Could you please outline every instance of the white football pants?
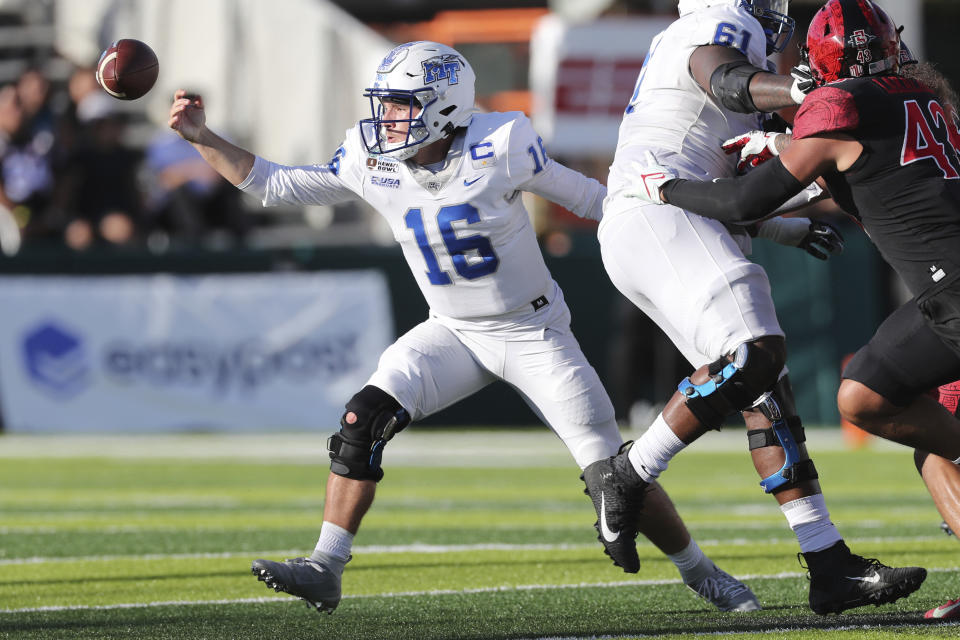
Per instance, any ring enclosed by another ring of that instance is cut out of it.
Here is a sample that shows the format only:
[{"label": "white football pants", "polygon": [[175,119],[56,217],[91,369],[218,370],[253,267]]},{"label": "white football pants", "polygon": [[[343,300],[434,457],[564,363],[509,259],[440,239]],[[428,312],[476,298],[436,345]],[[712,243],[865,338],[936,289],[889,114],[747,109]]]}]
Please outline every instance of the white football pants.
[{"label": "white football pants", "polygon": [[720,222],[689,213],[671,205],[645,205],[638,200],[619,197],[609,200],[598,232],[605,269],[615,286],[662,329],[689,362],[696,368],[728,354],[741,344],[767,335],[784,335],[776,316],[768,279],[763,268],[747,259],[728,230]]},{"label": "white football pants", "polygon": [[367,382],[393,396],[416,420],[437,412],[475,393],[496,380],[503,380],[513,387],[538,416],[559,436],[581,468],[616,453],[622,441],[614,416],[613,406],[593,367],[588,363],[569,327],[569,313],[561,297],[542,311],[550,314],[551,321],[533,331],[507,331],[465,330],[461,321],[456,327],[446,326],[441,318],[431,317],[402,336],[381,355],[377,370]]}]

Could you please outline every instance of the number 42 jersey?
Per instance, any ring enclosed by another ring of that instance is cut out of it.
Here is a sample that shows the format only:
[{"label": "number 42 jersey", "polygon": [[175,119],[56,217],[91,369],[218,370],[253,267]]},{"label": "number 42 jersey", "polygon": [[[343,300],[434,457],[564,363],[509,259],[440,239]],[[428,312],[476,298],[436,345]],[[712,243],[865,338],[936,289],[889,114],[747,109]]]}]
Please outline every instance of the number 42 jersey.
[{"label": "number 42 jersey", "polygon": [[533,192],[559,204],[580,216],[599,220],[606,191],[601,184],[550,159],[527,118],[519,112],[475,114],[467,127],[458,131],[443,166],[434,172],[409,160],[405,162],[367,153],[361,139],[360,124],[348,131],[345,141],[329,164],[293,167],[279,165],[257,157],[252,171],[239,188],[260,198],[265,206],[283,203],[328,205],[352,199],[364,199],[386,219],[432,311],[455,319],[481,319],[528,310],[553,299],[556,286],[547,270],[520,191]]},{"label": "number 42 jersey", "polygon": [[895,75],[846,79],[818,88],[809,94],[795,117],[793,139],[842,133],[860,142],[864,149],[854,164],[844,172],[827,172],[824,177],[834,199],[846,212],[858,218],[883,256],[900,275],[913,295],[918,295],[944,278],[960,279],[960,131],[952,105],[944,103],[919,81]]}]

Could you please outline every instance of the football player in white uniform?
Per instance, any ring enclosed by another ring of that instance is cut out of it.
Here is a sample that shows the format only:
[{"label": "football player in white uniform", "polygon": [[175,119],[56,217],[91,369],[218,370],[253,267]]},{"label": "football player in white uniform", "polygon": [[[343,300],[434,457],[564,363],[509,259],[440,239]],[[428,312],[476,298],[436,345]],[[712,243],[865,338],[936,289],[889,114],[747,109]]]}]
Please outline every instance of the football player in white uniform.
[{"label": "football player in white uniform", "polygon": [[[851,553],[831,520],[809,455],[787,375],[784,333],[779,327],[765,270],[744,257],[745,233],[675,207],[649,205],[635,196],[647,186],[639,176],[651,153],[659,165],[675,168],[679,177],[709,180],[734,176],[738,162],[721,149],[722,142],[760,125],[758,111],[770,111],[803,102],[803,79],[768,72],[767,56],[785,46],[794,28],[784,0],[679,0],[679,18],[653,40],[622,122],[599,233],[605,267],[615,286],[660,326],[695,368],[640,440],[613,457],[588,466],[583,474],[601,521],[622,535],[602,539],[614,561],[626,567],[637,556],[631,537],[645,486],[659,477],[672,457],[710,429],[719,429],[727,417],[741,412],[747,424],[749,450],[765,491],[774,495],[799,542],[810,573],[809,605],[818,614],[832,613],[867,604],[891,602],[917,589],[925,576],[923,569],[893,569]],[[804,248],[822,259],[842,246],[835,231],[805,219],[774,218],[759,229],[759,233]]]},{"label": "football player in white uniform", "polygon": [[[331,465],[320,537],[312,556],[280,562],[255,560],[252,571],[270,587],[298,596],[321,611],[333,611],[341,598],[341,576],[360,522],[373,501],[384,445],[410,422],[437,412],[499,379],[509,383],[564,442],[580,468],[615,454],[622,444],[609,398],[570,330],[570,316],[561,291],[546,268],[519,192],[527,190],[559,203],[580,216],[599,220],[606,189],[599,183],[553,161],[522,113],[478,113],[474,106],[474,72],[464,58],[452,48],[428,41],[398,45],[383,59],[368,95],[372,114],[347,132],[345,140],[329,164],[295,167],[277,165],[223,140],[206,127],[202,98],[176,92],[168,123],[228,180],[270,205],[279,203],[331,204],[357,198],[367,201],[387,220],[429,305],[430,316],[386,350],[368,383],[347,402],[340,431],[329,439]],[[721,610],[751,611],[761,607],[751,591],[708,559],[694,542],[664,491],[654,483],[645,489],[646,509],[638,529],[675,562],[685,583]]]}]

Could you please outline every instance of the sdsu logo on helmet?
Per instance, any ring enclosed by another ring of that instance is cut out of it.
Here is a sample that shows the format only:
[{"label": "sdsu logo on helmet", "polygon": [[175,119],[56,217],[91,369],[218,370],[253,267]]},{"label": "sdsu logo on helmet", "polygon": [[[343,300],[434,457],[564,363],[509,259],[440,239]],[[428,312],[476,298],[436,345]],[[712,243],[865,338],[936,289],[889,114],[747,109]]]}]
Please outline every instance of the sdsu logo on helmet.
[{"label": "sdsu logo on helmet", "polygon": [[879,75],[898,71],[900,62],[900,46],[898,30],[888,15],[880,8],[869,0],[830,0],[815,14],[807,33],[806,44],[803,50],[818,86],[845,78]]}]

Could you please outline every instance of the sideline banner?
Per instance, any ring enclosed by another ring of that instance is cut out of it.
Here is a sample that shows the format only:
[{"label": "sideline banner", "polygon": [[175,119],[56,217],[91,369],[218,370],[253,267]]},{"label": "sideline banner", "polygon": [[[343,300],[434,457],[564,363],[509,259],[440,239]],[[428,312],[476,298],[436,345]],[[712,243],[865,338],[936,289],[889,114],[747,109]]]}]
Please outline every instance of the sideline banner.
[{"label": "sideline banner", "polygon": [[582,24],[572,24],[556,14],[548,14],[539,21],[531,37],[530,83],[533,96],[533,124],[548,145],[551,155],[612,157],[616,148],[619,126],[645,61],[648,46],[653,38],[675,20],[675,16],[606,17]]},{"label": "sideline banner", "polygon": [[380,354],[394,339],[389,293],[385,277],[375,270],[338,272],[184,276],[161,275],[88,277],[0,277],[0,403],[7,432],[148,432],[194,430],[335,430],[346,400],[361,387],[375,369]]}]

